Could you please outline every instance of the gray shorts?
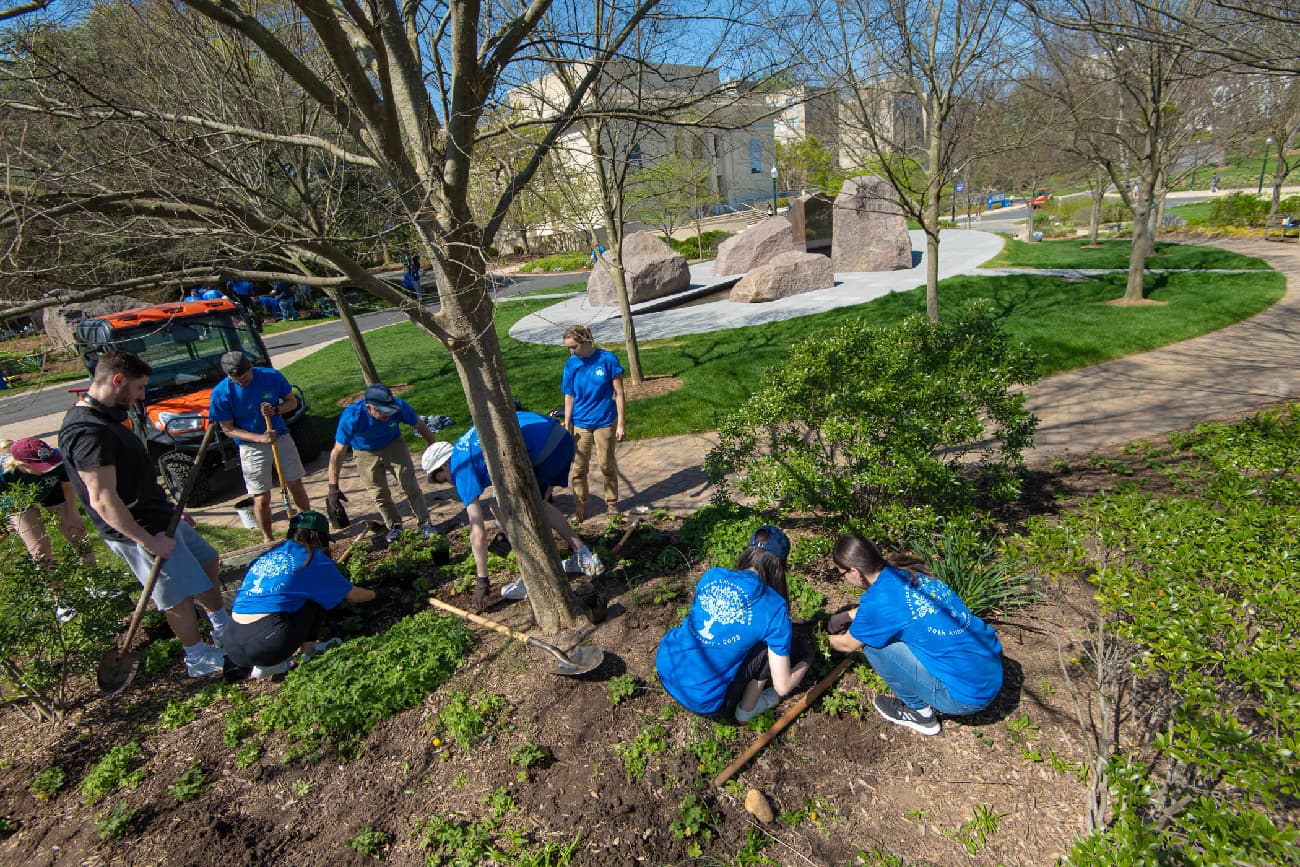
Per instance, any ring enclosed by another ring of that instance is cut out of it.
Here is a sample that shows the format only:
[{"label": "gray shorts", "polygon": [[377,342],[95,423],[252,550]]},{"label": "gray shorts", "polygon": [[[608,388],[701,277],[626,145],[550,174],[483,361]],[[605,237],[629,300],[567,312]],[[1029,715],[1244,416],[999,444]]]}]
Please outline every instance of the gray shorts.
[{"label": "gray shorts", "polygon": [[[241,468],[247,492],[251,495],[257,495],[273,490],[273,481],[274,459],[270,443],[251,443],[239,441]],[[304,477],[304,469],[294,442],[290,436],[280,436],[275,444],[284,476],[284,481],[294,481]]]},{"label": "gray shorts", "polygon": [[[214,588],[213,582],[204,570],[202,565],[218,558],[218,552],[191,527],[182,520],[175,534],[176,545],[172,556],[164,561],[151,597],[157,608],[166,611],[193,597]],[[105,540],[107,546],[125,561],[143,587],[155,561],[153,555],[134,541]]]}]

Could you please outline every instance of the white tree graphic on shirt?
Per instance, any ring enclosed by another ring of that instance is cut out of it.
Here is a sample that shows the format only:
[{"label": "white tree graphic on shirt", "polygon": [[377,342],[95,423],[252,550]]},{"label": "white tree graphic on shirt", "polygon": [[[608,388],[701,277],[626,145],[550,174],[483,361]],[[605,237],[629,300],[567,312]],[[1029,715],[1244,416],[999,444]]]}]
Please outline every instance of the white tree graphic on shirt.
[{"label": "white tree graphic on shirt", "polygon": [[711,630],[714,624],[720,622],[725,626],[745,619],[747,611],[743,603],[745,598],[737,586],[724,582],[718,582],[709,586],[698,599],[701,608],[711,617],[698,632],[704,639],[712,641],[714,636]]}]

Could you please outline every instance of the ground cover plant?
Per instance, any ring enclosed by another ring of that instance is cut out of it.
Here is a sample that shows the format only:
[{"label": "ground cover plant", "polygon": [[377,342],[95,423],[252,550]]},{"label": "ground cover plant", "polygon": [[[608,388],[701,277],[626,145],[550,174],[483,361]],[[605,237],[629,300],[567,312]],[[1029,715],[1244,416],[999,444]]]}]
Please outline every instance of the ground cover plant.
[{"label": "ground cover plant", "polygon": [[[1106,275],[1086,282],[1036,275],[992,277],[964,276],[942,281],[939,288],[945,318],[980,300],[989,301],[1001,329],[1028,346],[1042,376],[1150,349],[1229,325],[1269,307],[1283,295],[1286,280],[1273,270],[1253,274],[1149,274],[1147,296],[1161,305],[1128,309],[1104,303],[1123,297],[1125,274]],[[636,439],[716,429],[718,415],[742,406],[764,370],[788,357],[791,345],[860,320],[875,326],[894,326],[925,309],[923,286],[870,302],[782,322],[640,343],[642,363],[648,375],[679,377],[681,388],[638,402],[629,416],[628,437]],[[469,425],[468,409],[447,350],[408,323],[368,332],[367,342],[374,360],[391,382],[411,385],[403,395],[419,412],[449,414],[457,422],[441,436],[451,439]],[[496,320],[512,390],[525,407],[544,413],[560,405],[559,380],[566,352],[560,347],[525,344],[508,337],[509,327],[528,313],[548,307],[553,301],[527,298],[500,303]],[[349,347],[340,342],[286,367],[286,375],[309,394],[326,428],[341,410],[340,402],[365,387]],[[1193,246],[1186,256],[1248,269],[1257,260]],[[1078,258],[1061,257],[1057,267],[1086,267],[1082,249]]]}]

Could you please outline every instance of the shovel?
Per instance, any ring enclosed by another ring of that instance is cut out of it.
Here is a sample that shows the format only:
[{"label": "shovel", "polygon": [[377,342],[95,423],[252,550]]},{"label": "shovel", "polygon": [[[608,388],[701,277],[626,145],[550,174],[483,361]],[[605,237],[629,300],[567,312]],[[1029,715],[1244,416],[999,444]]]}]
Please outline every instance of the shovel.
[{"label": "shovel", "polygon": [[453,606],[434,597],[429,597],[429,603],[438,608],[542,650],[554,657],[558,666],[552,673],[564,676],[580,676],[597,668],[603,662],[603,651],[594,646],[584,646],[576,648],[571,655],[567,655],[552,644],[514,630],[504,625]]},{"label": "shovel", "polygon": [[[96,673],[99,690],[111,695],[121,693],[132,681],[138,668],[139,654],[126,652],[139,628],[144,612],[159,575],[164,558],[155,557],[127,629],[117,649],[106,651],[98,664]],[[174,535],[199,474],[206,449],[216,425],[209,422],[194,459],[194,467],[187,477],[164,534],[170,537]]]},{"label": "shovel", "polygon": [[[292,518],[294,513],[291,507],[289,489],[282,470],[276,441],[272,439],[270,443],[274,466],[278,477],[280,481],[282,498],[287,517]],[[264,412],[263,415],[268,433],[273,430],[270,412]]]}]

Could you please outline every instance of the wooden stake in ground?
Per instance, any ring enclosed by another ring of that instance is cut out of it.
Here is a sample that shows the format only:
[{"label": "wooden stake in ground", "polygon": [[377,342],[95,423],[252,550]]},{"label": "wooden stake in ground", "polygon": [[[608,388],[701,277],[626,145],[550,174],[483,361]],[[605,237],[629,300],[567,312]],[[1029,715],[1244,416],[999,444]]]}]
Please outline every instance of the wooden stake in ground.
[{"label": "wooden stake in ground", "polygon": [[804,695],[780,718],[747,749],[720,773],[713,778],[712,787],[720,787],[755,756],[778,734],[791,723],[823,693],[836,682],[855,660],[855,655],[850,655],[844,659],[825,677]]}]

